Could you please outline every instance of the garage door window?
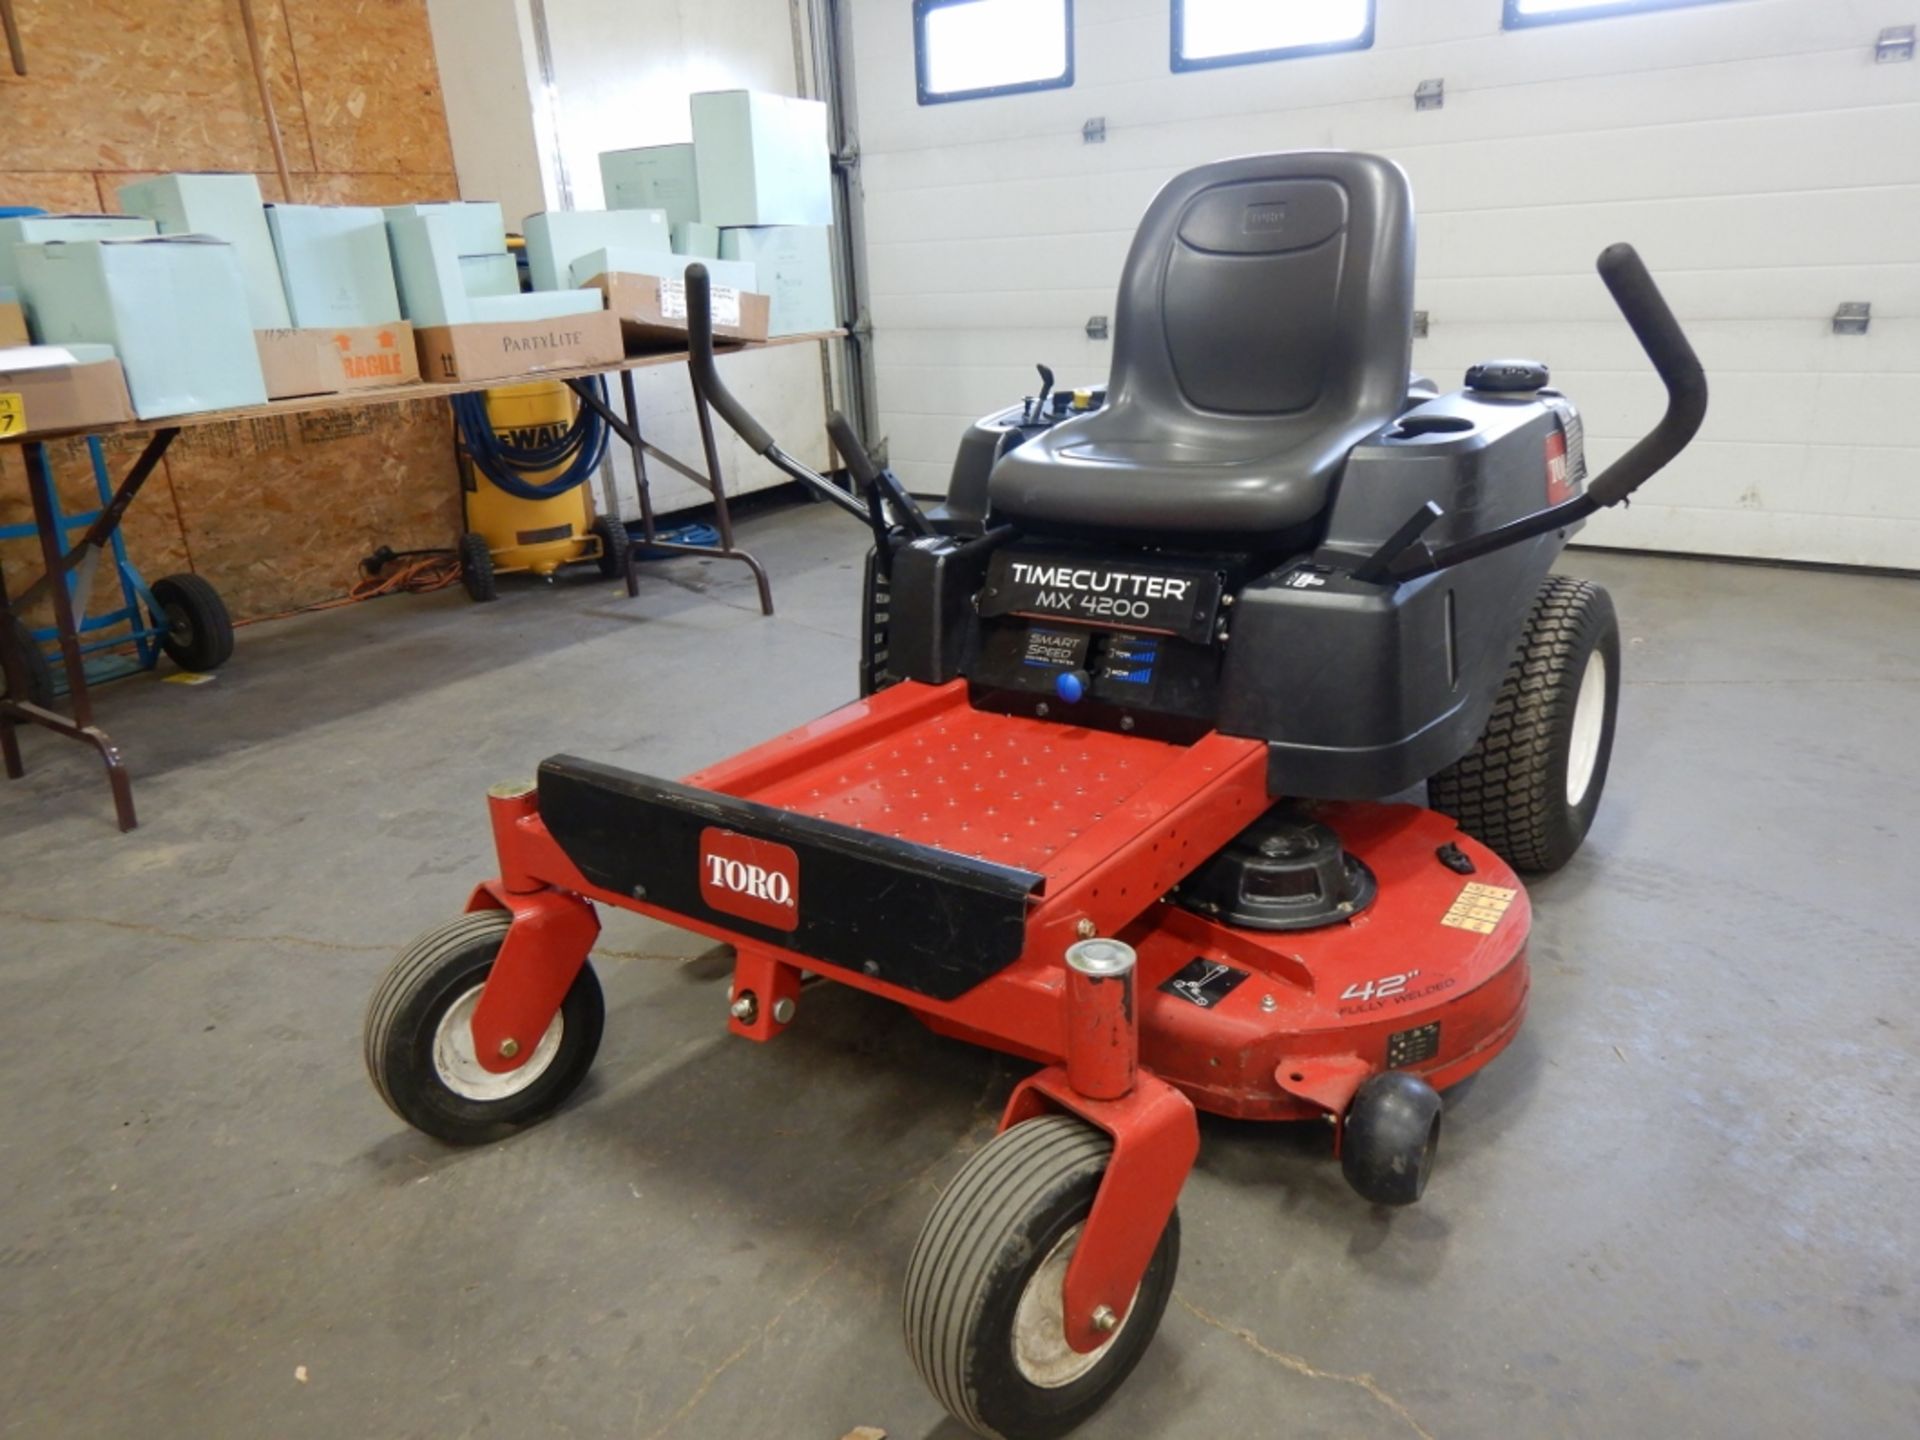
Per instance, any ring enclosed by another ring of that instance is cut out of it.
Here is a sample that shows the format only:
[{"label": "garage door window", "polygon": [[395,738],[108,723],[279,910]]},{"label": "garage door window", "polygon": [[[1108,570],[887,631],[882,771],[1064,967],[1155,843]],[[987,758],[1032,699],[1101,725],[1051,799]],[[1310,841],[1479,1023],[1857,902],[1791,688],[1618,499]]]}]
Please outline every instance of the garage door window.
[{"label": "garage door window", "polygon": [[1070,86],[1073,81],[1072,0],[913,0],[919,103],[923,105]]},{"label": "garage door window", "polygon": [[1505,26],[1510,29],[1531,26],[1717,3],[1721,0],[1505,0]]},{"label": "garage door window", "polygon": [[1374,0],[1172,0],[1172,69],[1181,71],[1269,61],[1372,46],[1374,30]]}]

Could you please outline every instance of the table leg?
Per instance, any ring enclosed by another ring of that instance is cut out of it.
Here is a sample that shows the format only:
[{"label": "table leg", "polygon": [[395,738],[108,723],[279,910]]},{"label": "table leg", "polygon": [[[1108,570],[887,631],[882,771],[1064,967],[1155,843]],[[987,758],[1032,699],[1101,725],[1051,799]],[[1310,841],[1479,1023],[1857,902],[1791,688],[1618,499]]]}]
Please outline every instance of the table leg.
[{"label": "table leg", "polygon": [[[130,831],[138,825],[130,780],[121,752],[110,736],[94,724],[90,690],[87,683],[67,573],[78,562],[78,554],[62,557],[54,513],[51,471],[42,442],[28,440],[23,446],[29,492],[45,570],[40,580],[21,599],[45,585],[50,591],[73,714],[71,718],[20,699],[0,701],[0,753],[11,779],[23,774],[14,726],[24,720],[91,746],[101,758],[107,774],[120,831]],[[107,514],[91,526],[84,544],[107,538],[175,431],[160,432],[122,486]],[[0,640],[0,650],[21,673],[20,683],[24,691],[24,672],[9,640]],[[0,597],[0,620],[11,614],[13,609]]]},{"label": "table leg", "polygon": [[[13,696],[24,696],[27,686],[27,670],[24,657],[18,654],[14,644],[13,609],[9,601],[3,566],[0,568],[0,678],[4,678],[5,694]],[[8,705],[0,702],[0,761],[7,779],[23,778],[24,769],[16,733],[16,722]]]}]

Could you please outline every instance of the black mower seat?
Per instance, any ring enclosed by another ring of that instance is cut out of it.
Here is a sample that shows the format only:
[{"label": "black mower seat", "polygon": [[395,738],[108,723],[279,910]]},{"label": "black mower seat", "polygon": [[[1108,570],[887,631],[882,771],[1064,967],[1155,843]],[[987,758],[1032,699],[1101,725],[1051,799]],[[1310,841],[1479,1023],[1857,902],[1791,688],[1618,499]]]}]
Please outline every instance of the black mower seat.
[{"label": "black mower seat", "polygon": [[1106,407],[1058,426],[1002,457],[991,474],[994,512],[1034,529],[1264,548],[1284,542],[1321,515],[1350,449],[1405,408],[1410,360],[1414,250],[1410,191],[1404,172],[1384,158],[1344,152],[1294,152],[1222,161],[1187,172],[1162,189],[1142,220],[1123,272],[1117,308],[1113,365]]}]

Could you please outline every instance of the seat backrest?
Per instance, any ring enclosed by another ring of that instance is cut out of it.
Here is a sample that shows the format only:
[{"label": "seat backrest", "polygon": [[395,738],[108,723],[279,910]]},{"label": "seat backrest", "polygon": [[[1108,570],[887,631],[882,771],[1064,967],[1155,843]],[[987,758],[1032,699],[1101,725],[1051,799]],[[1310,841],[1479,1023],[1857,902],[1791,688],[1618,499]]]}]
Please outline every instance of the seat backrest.
[{"label": "seat backrest", "polygon": [[[1225,160],[1187,172],[1163,188],[1142,219],[1122,274],[1108,404],[1119,412],[1139,405],[1176,430],[1261,429],[1290,421],[1346,429],[1364,418],[1383,425],[1403,406],[1410,360],[1414,246],[1410,187],[1402,170],[1382,157],[1346,152],[1301,151]],[[1242,434],[1228,446],[1240,450],[1252,436]]]}]

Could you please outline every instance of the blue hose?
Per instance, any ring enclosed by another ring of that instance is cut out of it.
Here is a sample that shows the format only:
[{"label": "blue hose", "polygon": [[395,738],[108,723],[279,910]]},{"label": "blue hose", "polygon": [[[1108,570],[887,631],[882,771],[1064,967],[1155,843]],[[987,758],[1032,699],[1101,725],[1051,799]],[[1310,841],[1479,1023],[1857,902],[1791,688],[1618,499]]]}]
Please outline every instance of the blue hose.
[{"label": "blue hose", "polygon": [[[450,397],[463,444],[478,472],[508,495],[531,502],[555,499],[587,481],[599,467],[606,449],[608,428],[597,411],[583,404],[567,432],[549,445],[518,446],[497,435],[487,415],[484,396],[476,392]],[[524,472],[548,470],[565,464],[564,470],[545,481],[535,482],[524,479]],[[602,402],[606,402],[605,378],[597,376],[593,378]]]}]

